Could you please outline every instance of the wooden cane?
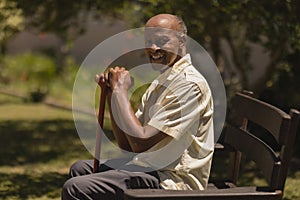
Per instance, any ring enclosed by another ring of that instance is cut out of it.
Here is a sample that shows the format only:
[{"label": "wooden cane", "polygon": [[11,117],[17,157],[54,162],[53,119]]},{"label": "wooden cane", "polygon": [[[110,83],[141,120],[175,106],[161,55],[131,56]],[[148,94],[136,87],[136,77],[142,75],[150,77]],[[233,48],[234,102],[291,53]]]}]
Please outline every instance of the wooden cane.
[{"label": "wooden cane", "polygon": [[99,168],[100,160],[100,152],[101,148],[102,134],[101,130],[103,130],[104,121],[105,103],[107,92],[107,83],[105,82],[99,81],[98,84],[99,85],[101,89],[100,102],[98,114],[98,122],[99,126],[97,128],[96,137],[96,141],[94,159],[94,166],[93,171],[94,173],[98,172]]}]

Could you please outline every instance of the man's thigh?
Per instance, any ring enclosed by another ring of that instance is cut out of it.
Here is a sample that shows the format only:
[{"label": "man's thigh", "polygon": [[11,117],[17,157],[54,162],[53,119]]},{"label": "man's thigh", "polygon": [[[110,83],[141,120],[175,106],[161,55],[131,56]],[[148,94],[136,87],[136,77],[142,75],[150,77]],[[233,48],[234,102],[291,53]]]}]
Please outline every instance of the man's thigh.
[{"label": "man's thigh", "polygon": [[68,180],[65,184],[63,188],[63,199],[102,199],[122,199],[124,190],[132,188],[159,188],[159,179],[156,177],[147,173],[141,172],[130,172],[123,170],[110,170],[106,171],[88,175],[74,177]]},{"label": "man's thigh", "polygon": [[[70,178],[73,177],[79,176],[88,175],[93,173],[94,161],[92,160],[79,160],[72,165],[70,169],[69,176]],[[112,168],[104,164],[100,164],[99,168],[99,172],[101,172],[106,171],[112,169]],[[106,161],[102,161],[99,163],[104,163],[107,161],[105,160]]]}]

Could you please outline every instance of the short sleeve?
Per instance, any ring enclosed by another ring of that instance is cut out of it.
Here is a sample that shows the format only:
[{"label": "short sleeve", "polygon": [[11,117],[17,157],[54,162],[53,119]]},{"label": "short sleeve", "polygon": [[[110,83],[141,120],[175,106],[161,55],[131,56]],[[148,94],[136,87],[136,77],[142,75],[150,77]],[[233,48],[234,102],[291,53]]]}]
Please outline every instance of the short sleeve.
[{"label": "short sleeve", "polygon": [[197,132],[201,118],[201,113],[205,110],[208,105],[207,101],[206,104],[204,99],[206,95],[201,92],[200,87],[196,84],[192,82],[187,81],[172,88],[173,89],[168,88],[160,98],[158,102],[151,107],[150,114],[150,120],[148,124],[161,131],[167,134],[176,139],[178,139],[189,129],[194,129],[189,131],[196,133]]}]

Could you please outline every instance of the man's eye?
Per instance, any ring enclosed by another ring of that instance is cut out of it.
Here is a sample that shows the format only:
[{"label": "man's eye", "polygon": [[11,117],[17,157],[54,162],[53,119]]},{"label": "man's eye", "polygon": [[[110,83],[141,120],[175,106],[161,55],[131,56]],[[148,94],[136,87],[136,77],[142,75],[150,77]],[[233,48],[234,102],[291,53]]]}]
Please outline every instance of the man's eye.
[{"label": "man's eye", "polygon": [[161,46],[165,44],[166,42],[167,44],[168,39],[166,38],[162,38],[156,41],[156,43],[157,45]]},{"label": "man's eye", "polygon": [[148,40],[146,41],[146,45],[147,47],[151,47],[153,43],[154,45],[155,43],[155,45],[160,47],[164,45],[164,44],[168,42],[168,39],[166,38],[159,38],[161,39],[157,39],[153,41],[152,40]]},{"label": "man's eye", "polygon": [[146,43],[146,47],[151,47],[153,43],[151,40],[147,40]]}]

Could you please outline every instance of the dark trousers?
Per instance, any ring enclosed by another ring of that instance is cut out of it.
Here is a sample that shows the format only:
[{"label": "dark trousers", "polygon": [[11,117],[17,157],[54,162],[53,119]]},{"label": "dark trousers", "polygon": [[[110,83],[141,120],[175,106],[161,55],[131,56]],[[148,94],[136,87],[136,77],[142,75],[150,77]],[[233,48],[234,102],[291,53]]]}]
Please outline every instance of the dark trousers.
[{"label": "dark trousers", "polygon": [[[79,161],[72,165],[69,175],[70,177],[65,183],[62,190],[62,200],[83,200],[87,199],[92,200],[104,200],[123,199],[123,194],[125,189],[146,188],[160,188],[159,182],[159,178],[156,172],[139,166],[133,165],[126,166],[122,165],[122,160],[111,160],[104,163],[100,165],[98,173],[93,173],[93,160],[83,160]],[[114,162],[121,165],[118,169],[114,169],[109,166],[117,166],[115,165],[110,165],[109,162]]]}]

